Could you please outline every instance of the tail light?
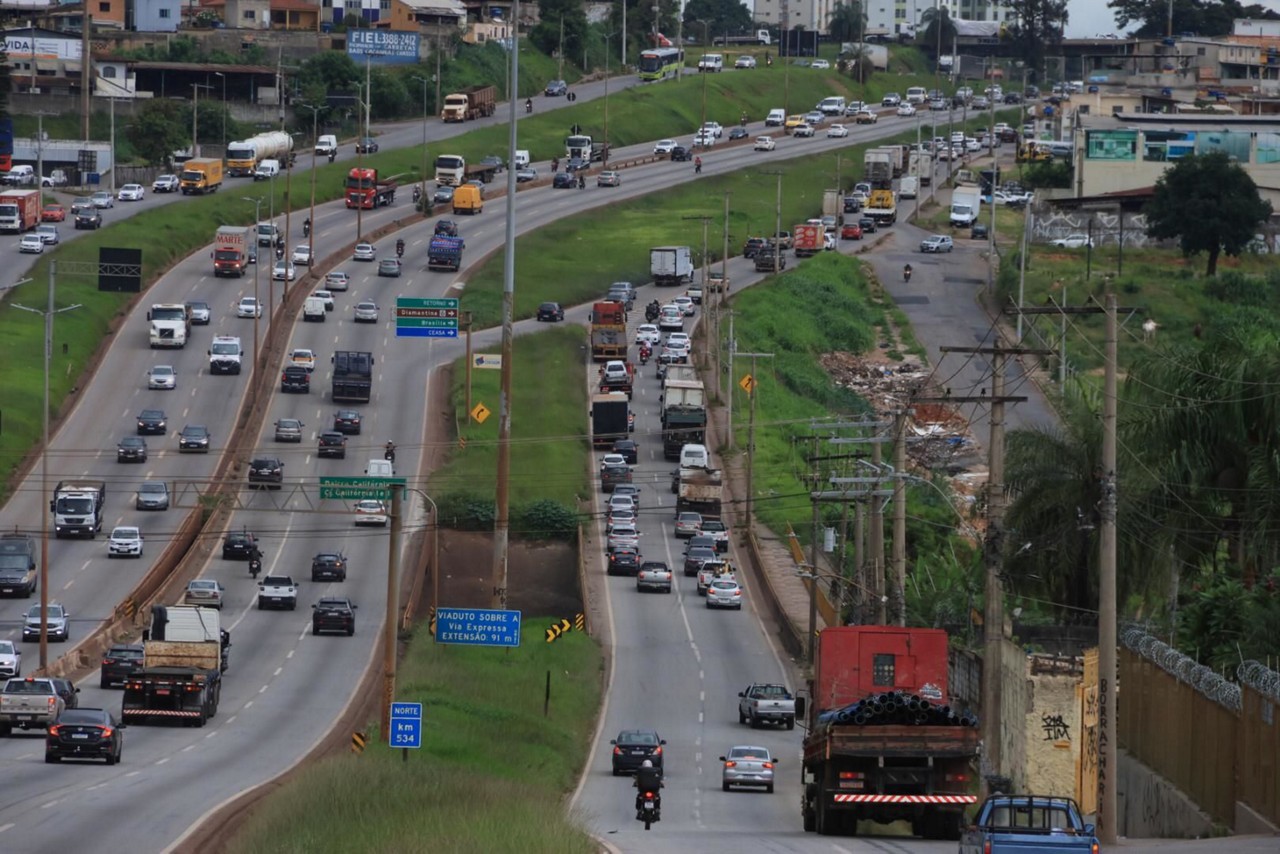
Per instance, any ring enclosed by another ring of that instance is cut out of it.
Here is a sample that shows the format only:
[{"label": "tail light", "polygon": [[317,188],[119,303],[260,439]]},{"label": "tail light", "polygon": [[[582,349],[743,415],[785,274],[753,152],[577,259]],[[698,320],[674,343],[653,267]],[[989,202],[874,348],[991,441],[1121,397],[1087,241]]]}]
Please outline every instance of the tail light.
[{"label": "tail light", "polygon": [[1091,846],[1091,854],[1099,854],[1100,848],[1099,843],[1095,842]]},{"label": "tail light", "polygon": [[862,780],[866,776],[864,772],[839,772],[838,779],[843,780]]},{"label": "tail light", "polygon": [[725,767],[728,768],[736,767],[737,761],[729,760],[725,762]]},{"label": "tail light", "polygon": [[965,774],[946,774],[943,779],[947,782],[964,782],[969,779],[969,775]]},{"label": "tail light", "polygon": [[651,792],[647,791],[644,795],[646,799],[653,799],[655,795],[654,796],[654,792]]},{"label": "tail light", "polygon": [[663,747],[659,746],[654,749],[653,754],[655,756],[662,756],[662,748]]},{"label": "tail light", "polygon": [[992,854],[992,845],[989,839],[984,842],[983,849],[983,854]]},{"label": "tail light", "polygon": [[48,734],[55,737],[59,736],[61,731],[61,726],[56,724],[48,727]]},{"label": "tail light", "polygon": [[105,727],[101,729],[101,737],[106,738],[111,738],[114,733],[114,729],[110,727]]},{"label": "tail light", "polygon": [[56,696],[47,698],[47,706],[52,710],[56,708],[56,705],[59,698]]},{"label": "tail light", "polygon": [[774,766],[772,762],[766,762],[764,763],[763,764],[763,768],[768,769],[772,769]]},{"label": "tail light", "polygon": [[623,753],[622,752],[621,748],[615,746],[614,751],[613,750],[614,755],[620,755]]}]

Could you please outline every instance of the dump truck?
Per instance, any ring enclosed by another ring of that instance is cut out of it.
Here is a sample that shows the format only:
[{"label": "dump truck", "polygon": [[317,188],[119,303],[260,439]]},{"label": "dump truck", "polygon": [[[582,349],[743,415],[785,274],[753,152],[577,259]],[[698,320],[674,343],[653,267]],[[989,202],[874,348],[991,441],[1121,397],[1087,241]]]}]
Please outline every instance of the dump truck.
[{"label": "dump truck", "polygon": [[219,611],[205,607],[154,605],[151,610],[151,622],[143,637],[143,659],[141,669],[125,679],[121,718],[127,723],[144,723],[156,720],[171,721],[180,720],[202,728],[218,711],[222,675],[228,667],[229,633],[221,628]]},{"label": "dump truck", "polygon": [[212,158],[192,158],[183,163],[180,178],[180,190],[183,195],[213,193],[217,191],[223,180],[223,163],[220,159]]},{"label": "dump truck", "polygon": [[678,461],[681,449],[685,444],[701,444],[705,441],[707,418],[706,395],[703,383],[697,379],[678,379],[673,374],[677,366],[670,366],[663,384],[661,416],[664,458]]},{"label": "dump truck", "polygon": [[804,830],[824,835],[853,834],[860,819],[883,823],[907,820],[915,834],[930,839],[959,839],[965,807],[976,802],[977,758],[980,738],[977,719],[952,704],[948,689],[948,642],[945,630],[866,625],[827,628],[819,636],[809,703],[796,712],[809,721],[802,749],[802,817]]},{"label": "dump truck", "polygon": [[660,286],[681,286],[689,284],[693,280],[694,266],[691,247],[687,246],[665,246],[650,248],[651,265],[651,274],[654,284]]},{"label": "dump truck", "polygon": [[106,490],[106,482],[99,480],[78,479],[59,481],[50,502],[50,512],[54,515],[55,537],[60,538],[73,535],[93,538],[101,529]]},{"label": "dump truck", "polygon": [[896,222],[897,210],[895,193],[889,189],[873,189],[870,194],[866,205],[863,211],[863,215],[873,218],[880,225],[891,225]]},{"label": "dump truck", "polygon": [[593,394],[591,411],[592,427],[592,446],[610,448],[616,440],[628,438],[629,420],[630,412],[627,394],[619,392]]},{"label": "dump truck", "polygon": [[398,184],[394,179],[379,179],[377,170],[372,168],[352,168],[349,173],[346,183],[345,193],[346,207],[350,209],[360,208],[370,210],[380,206],[388,206],[393,203]]},{"label": "dump truck", "polygon": [[793,248],[797,258],[810,257],[823,251],[825,245],[822,225],[800,224],[793,227]]},{"label": "dump truck", "polygon": [[42,192],[36,188],[27,190],[7,190],[0,194],[0,231],[20,233],[36,228],[41,219]]},{"label": "dump truck", "polygon": [[215,276],[232,276],[241,277],[245,275],[248,265],[248,251],[251,239],[251,228],[238,226],[220,226],[216,231],[213,255]]},{"label": "dump truck", "polygon": [[428,251],[428,269],[436,270],[459,271],[463,254],[464,242],[463,238],[444,235],[436,235],[431,238]]},{"label": "dump truck", "polygon": [[619,301],[601,301],[593,305],[590,330],[593,361],[626,360],[628,344],[626,332],[626,311],[625,304]]},{"label": "dump truck", "polygon": [[280,131],[273,131],[260,134],[245,140],[233,141],[226,146],[226,172],[229,176],[238,177],[253,176],[259,165],[266,160],[277,160],[284,166],[291,165],[294,161],[293,139],[290,134]]},{"label": "dump truck", "polygon": [[147,314],[149,345],[151,349],[163,348],[178,349],[185,348],[190,332],[190,312],[184,303],[173,304],[153,304]]},{"label": "dump truck", "polygon": [[368,402],[371,398],[372,383],[373,353],[364,351],[336,351],[331,358],[333,368],[332,391],[332,400],[339,401]]},{"label": "dump truck", "polygon": [[448,94],[444,99],[441,115],[443,122],[462,122],[493,115],[496,109],[497,95],[496,87],[490,85],[469,87],[459,92]]},{"label": "dump truck", "polygon": [[706,468],[683,467],[677,470],[675,481],[676,500],[675,513],[676,517],[683,512],[697,512],[704,516],[720,517],[722,508],[723,484],[722,471]]}]

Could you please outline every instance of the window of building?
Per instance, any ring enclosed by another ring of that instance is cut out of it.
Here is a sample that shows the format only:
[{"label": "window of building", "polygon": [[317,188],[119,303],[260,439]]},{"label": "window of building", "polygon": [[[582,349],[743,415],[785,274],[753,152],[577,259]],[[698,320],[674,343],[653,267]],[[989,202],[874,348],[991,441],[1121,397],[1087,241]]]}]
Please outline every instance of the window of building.
[{"label": "window of building", "polygon": [[1202,132],[1199,137],[1198,152],[1202,154],[1213,152],[1221,152],[1227,154],[1232,160],[1243,164],[1249,162],[1252,134],[1247,132]]},{"label": "window of building", "polygon": [[1189,131],[1146,131],[1143,146],[1143,161],[1158,162],[1175,160],[1194,153],[1196,142],[1196,133]]},{"label": "window of building", "polygon": [[1260,164],[1268,164],[1280,162],[1280,134],[1265,132],[1259,132],[1257,135],[1256,162]]},{"label": "window of building", "polygon": [[99,2],[99,11],[103,13],[111,13],[111,6],[110,2]]},{"label": "window of building", "polygon": [[101,69],[101,76],[105,79],[115,79],[117,75],[117,69],[113,66],[103,66]]},{"label": "window of building", "polygon": [[895,656],[891,654],[876,654],[873,658],[873,684],[877,686],[887,686],[892,687],[895,683]]},{"label": "window of building", "polygon": [[380,0],[380,9],[383,11],[389,11],[391,7],[390,0]]},{"label": "window of building", "polygon": [[1086,159],[1112,161],[1133,161],[1137,159],[1137,139],[1138,135],[1136,131],[1089,131],[1086,135]]},{"label": "window of building", "polygon": [[248,9],[243,11],[243,18],[246,20],[255,20],[255,10]]},{"label": "window of building", "polygon": [[162,8],[158,10],[158,17],[161,19],[169,19],[171,16],[171,10],[167,8]]}]

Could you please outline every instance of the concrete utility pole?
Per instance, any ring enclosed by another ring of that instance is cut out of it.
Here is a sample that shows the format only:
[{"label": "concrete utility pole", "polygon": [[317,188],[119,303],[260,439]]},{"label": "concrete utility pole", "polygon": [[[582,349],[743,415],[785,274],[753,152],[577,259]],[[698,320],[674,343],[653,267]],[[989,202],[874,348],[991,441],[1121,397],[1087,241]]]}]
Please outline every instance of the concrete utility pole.
[{"label": "concrete utility pole", "polygon": [[[884,533],[883,502],[872,496],[870,505],[871,509],[870,524],[870,560],[874,583],[873,588],[875,596],[876,620],[877,625],[886,625],[888,621],[887,608],[886,582],[884,568]],[[876,483],[873,484],[873,491],[880,491],[879,474],[882,470],[882,453],[880,443],[874,443],[872,449],[872,463],[877,473]]]},{"label": "concrete utility pole", "polygon": [[746,511],[745,527],[749,529],[752,523],[754,495],[753,476],[755,447],[754,442],[754,428],[758,382],[756,378],[756,359],[761,358],[774,358],[774,353],[737,353],[736,355],[751,358],[751,371],[750,376],[752,380],[748,394],[750,405],[749,411],[746,478],[747,492],[745,505]]},{"label": "concrete utility pole", "polygon": [[[701,281],[703,292],[703,309],[706,314],[710,304],[708,286],[709,254],[708,236],[710,215],[694,215],[680,218],[684,220],[701,221],[703,234],[701,268]],[[709,331],[708,349],[713,357],[717,350],[715,335],[714,331]],[[717,376],[717,386],[719,381]]]},{"label": "concrete utility pole", "polygon": [[1106,294],[1106,316],[1105,367],[1102,423],[1103,427],[1102,459],[1103,499],[1099,533],[1100,537],[1099,654],[1099,742],[1097,787],[1097,821],[1100,843],[1113,846],[1117,840],[1118,822],[1117,785],[1118,779],[1116,719],[1117,637],[1117,419],[1118,328],[1116,299],[1114,294]]},{"label": "concrete utility pole", "polygon": [[727,263],[730,239],[729,228],[729,207],[730,191],[724,191],[723,244],[720,275],[721,287],[712,298],[704,288],[704,300],[712,299],[712,338],[716,387],[719,392],[721,382],[720,339],[720,315],[728,295],[728,284]]},{"label": "concrete utility pole", "polygon": [[894,454],[892,555],[895,588],[891,600],[893,607],[893,621],[895,625],[905,626],[906,611],[905,602],[906,567],[906,510],[905,487],[907,459],[906,452],[906,424],[908,411],[898,409],[894,414]]},{"label": "concrete utility pole", "polygon": [[[92,16],[89,9],[89,5],[86,1],[82,6],[81,59],[81,91],[82,135],[86,144],[90,139],[90,131],[91,117],[90,106],[94,79],[91,59],[90,38],[90,33],[92,26]],[[36,69],[33,61],[31,73],[35,74]],[[114,156],[114,136],[112,142],[112,150]],[[34,38],[32,42],[34,47]]]},{"label": "concrete utility pole", "polygon": [[[386,744],[391,745],[391,707],[394,702],[397,660],[397,633],[399,602],[398,580],[403,508],[403,486],[393,485],[391,489],[392,494],[386,598],[384,621],[383,654],[383,686],[380,717],[383,739]],[[438,570],[433,565],[433,573]]]}]

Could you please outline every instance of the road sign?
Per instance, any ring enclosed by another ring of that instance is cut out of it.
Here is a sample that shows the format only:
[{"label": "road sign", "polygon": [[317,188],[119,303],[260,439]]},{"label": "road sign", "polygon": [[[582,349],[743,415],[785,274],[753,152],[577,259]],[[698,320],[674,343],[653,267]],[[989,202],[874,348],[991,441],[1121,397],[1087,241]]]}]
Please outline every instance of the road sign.
[{"label": "road sign", "polygon": [[439,643],[468,645],[518,647],[520,643],[521,611],[454,608],[439,608],[437,614],[435,640]]},{"label": "road sign", "polygon": [[390,748],[418,749],[422,747],[422,703],[393,702],[391,706],[390,723]]},{"label": "road sign", "polygon": [[354,477],[321,477],[319,482],[320,490],[320,499],[351,500],[391,500],[391,485],[406,486],[407,480],[403,478]]},{"label": "road sign", "polygon": [[489,416],[491,414],[489,409],[482,403],[477,403],[470,413],[472,417],[479,423],[483,423]]},{"label": "road sign", "polygon": [[752,394],[755,384],[754,376],[747,374],[740,380],[739,385],[747,394]]},{"label": "road sign", "polygon": [[397,297],[395,313],[397,337],[456,338],[458,334],[459,314],[459,301],[455,298],[431,298]]},{"label": "road sign", "polygon": [[477,354],[473,356],[473,367],[479,369],[501,369],[502,365],[502,356],[499,354]]}]

